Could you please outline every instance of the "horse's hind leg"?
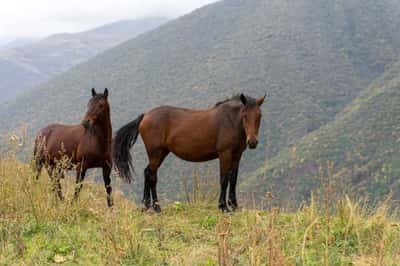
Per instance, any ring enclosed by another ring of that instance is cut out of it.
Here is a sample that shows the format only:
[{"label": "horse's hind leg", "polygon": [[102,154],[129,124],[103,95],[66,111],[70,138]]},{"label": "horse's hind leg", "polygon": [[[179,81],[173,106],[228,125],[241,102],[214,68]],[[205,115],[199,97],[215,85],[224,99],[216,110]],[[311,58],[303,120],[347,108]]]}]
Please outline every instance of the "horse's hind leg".
[{"label": "horse's hind leg", "polygon": [[79,194],[82,188],[83,184],[82,182],[83,182],[86,172],[86,169],[78,169],[76,173],[76,182],[74,196],[74,200],[77,200],[79,196]]},{"label": "horse's hind leg", "polygon": [[48,167],[48,172],[52,185],[52,190],[57,194],[58,198],[62,201],[64,200],[64,198],[62,194],[62,190],[60,181],[61,175],[62,177],[64,173],[63,170],[59,169],[55,169],[55,167],[51,166]]},{"label": "horse's hind leg", "polygon": [[38,180],[41,173],[43,167],[43,163],[41,159],[37,158],[35,158],[34,165],[34,167],[35,179]]},{"label": "horse's hind leg", "polygon": [[[167,155],[168,155],[169,151],[165,149],[158,149],[148,152],[149,156],[149,160],[150,162],[145,171],[145,191],[144,196],[146,197],[144,202],[146,207],[146,203],[149,203],[150,199],[150,190],[152,195],[153,203],[153,208],[156,213],[162,212],[158,201],[157,190],[156,188],[158,179],[157,174],[158,169]],[[147,183],[147,192],[146,189],[146,181]]]},{"label": "horse's hind leg", "polygon": [[144,173],[144,188],[143,199],[142,201],[144,205],[146,210],[150,208],[151,206],[151,193],[150,188],[151,190],[150,183],[150,167],[149,165],[145,168]]},{"label": "horse's hind leg", "polygon": [[108,207],[112,207],[113,205],[112,190],[110,174],[111,174],[111,167],[109,166],[105,166],[107,167],[103,167],[103,175],[104,183],[107,194],[107,201]]},{"label": "horse's hind leg", "polygon": [[44,140],[40,141],[38,140],[40,139],[36,139],[35,142],[33,158],[33,164],[32,164],[34,171],[36,180],[38,180],[45,162],[45,158],[43,150]]},{"label": "horse's hind leg", "polygon": [[153,208],[155,212],[160,213],[161,211],[161,209],[158,201],[157,190],[156,188],[157,184],[158,178],[157,174],[158,168],[155,170],[151,170],[151,167],[150,169],[150,185],[153,202]]},{"label": "horse's hind leg", "polygon": [[55,180],[56,184],[56,188],[57,194],[60,200],[63,201],[64,199],[64,197],[62,193],[62,189],[60,181],[60,179],[63,179],[64,177],[64,171],[62,170],[61,169],[58,173],[58,174]]}]

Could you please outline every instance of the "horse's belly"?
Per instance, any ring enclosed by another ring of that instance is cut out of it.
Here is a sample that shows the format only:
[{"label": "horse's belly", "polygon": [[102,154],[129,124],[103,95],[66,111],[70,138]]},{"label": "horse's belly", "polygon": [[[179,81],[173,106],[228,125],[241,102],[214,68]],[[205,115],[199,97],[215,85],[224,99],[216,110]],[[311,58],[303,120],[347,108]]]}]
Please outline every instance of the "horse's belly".
[{"label": "horse's belly", "polygon": [[203,162],[216,159],[217,157],[218,159],[218,154],[215,152],[199,152],[185,151],[173,149],[172,148],[171,152],[181,159],[192,162]]},{"label": "horse's belly", "polygon": [[212,138],[199,134],[195,134],[189,132],[185,133],[181,133],[181,134],[168,137],[167,144],[168,150],[175,154],[178,157],[184,160],[194,162],[200,162],[212,160],[218,158],[217,150],[216,150],[214,141],[211,141]]}]

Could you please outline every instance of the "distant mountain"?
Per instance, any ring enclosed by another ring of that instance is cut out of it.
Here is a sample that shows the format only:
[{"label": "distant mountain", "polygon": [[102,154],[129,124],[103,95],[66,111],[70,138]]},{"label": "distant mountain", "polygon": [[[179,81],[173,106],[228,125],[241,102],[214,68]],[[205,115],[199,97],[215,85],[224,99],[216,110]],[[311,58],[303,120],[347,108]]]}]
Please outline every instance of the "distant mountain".
[{"label": "distant mountain", "polygon": [[[104,50],[121,43],[142,33],[153,29],[166,22],[167,18],[149,18],[139,20],[121,21],[103,26],[92,30],[78,33],[68,34],[57,34],[36,42],[19,39],[4,45],[0,50],[0,91],[2,92],[0,96],[0,102],[7,100],[26,90],[59,74],[74,66],[91,58]],[[24,41],[28,41],[26,45],[23,45]]]},{"label": "distant mountain", "polygon": [[1,38],[0,36],[0,49],[6,44],[9,42],[9,39],[5,38]]},{"label": "distant mountain", "polygon": [[[191,108],[206,108],[236,92],[242,91],[254,96],[259,96],[267,92],[268,96],[264,109],[259,148],[255,151],[247,151],[241,167],[242,172],[252,172],[285,149],[295,144],[298,140],[334,120],[374,79],[383,74],[388,67],[399,59],[400,45],[400,6],[396,0],[346,0],[324,1],[302,0],[228,0],[209,5],[111,49],[53,79],[16,99],[0,107],[1,132],[5,133],[23,124],[27,125],[31,135],[39,128],[53,121],[78,122],[84,111],[91,87],[110,88],[111,93],[112,115],[114,129],[131,120],[141,113],[157,105],[171,104]],[[176,195],[176,191],[180,191],[180,169],[173,160],[169,160],[162,170],[160,181],[164,186],[163,191]],[[142,167],[145,159],[143,150],[135,149],[137,163]],[[249,188],[263,188],[274,184],[258,183],[256,179]]]},{"label": "distant mountain", "polygon": [[37,41],[39,40],[37,38],[21,37],[20,38],[16,38],[10,41],[8,40],[3,40],[5,41],[0,40],[0,50],[7,49],[11,49],[27,45]]}]

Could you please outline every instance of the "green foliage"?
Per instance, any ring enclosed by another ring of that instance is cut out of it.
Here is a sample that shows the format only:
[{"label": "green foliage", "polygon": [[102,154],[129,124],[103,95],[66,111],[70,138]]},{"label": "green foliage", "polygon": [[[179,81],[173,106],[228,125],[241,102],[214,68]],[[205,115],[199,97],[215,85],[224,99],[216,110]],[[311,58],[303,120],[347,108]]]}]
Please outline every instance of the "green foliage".
[{"label": "green foliage", "polygon": [[206,216],[200,223],[201,227],[206,229],[210,230],[214,228],[218,221],[218,218],[215,216]]}]

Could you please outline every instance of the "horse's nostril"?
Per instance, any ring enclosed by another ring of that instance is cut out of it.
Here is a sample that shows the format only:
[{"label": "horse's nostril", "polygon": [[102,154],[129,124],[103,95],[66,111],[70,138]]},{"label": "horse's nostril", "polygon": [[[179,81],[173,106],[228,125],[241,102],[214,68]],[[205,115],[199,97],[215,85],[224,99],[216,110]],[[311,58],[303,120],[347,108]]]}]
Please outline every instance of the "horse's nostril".
[{"label": "horse's nostril", "polygon": [[258,143],[258,141],[256,140],[249,140],[247,144],[248,144],[249,148],[252,149],[256,148],[256,147]]}]

